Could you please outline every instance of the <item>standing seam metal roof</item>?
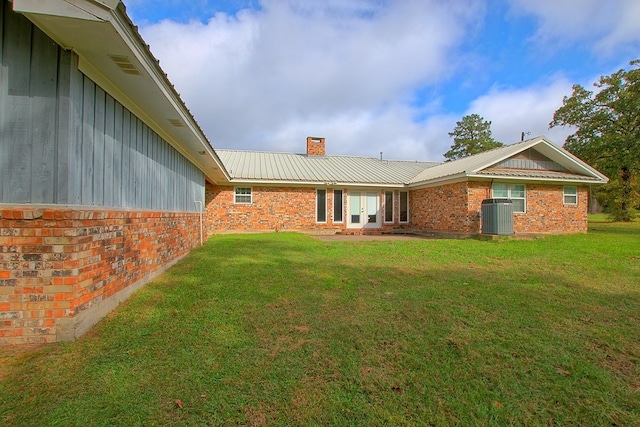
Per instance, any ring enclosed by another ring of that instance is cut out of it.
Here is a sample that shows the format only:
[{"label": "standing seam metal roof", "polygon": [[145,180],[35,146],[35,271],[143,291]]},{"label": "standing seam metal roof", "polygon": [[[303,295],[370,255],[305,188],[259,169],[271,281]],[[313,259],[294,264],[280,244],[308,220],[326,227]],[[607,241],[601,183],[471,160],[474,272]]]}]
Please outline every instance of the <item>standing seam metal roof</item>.
[{"label": "standing seam metal roof", "polygon": [[[490,171],[486,169],[529,148],[533,148],[565,167],[571,172],[562,177],[558,174],[553,174],[549,171],[545,173],[551,178],[558,179],[566,178],[573,180],[595,181],[603,183],[607,181],[606,177],[568,152],[558,147],[543,137],[538,137],[494,149],[457,160],[440,164],[432,168],[426,169],[406,183],[411,184],[421,184],[456,176],[466,176],[478,174],[483,175],[497,175],[496,171]],[[528,170],[524,172],[513,172],[507,176],[526,178],[541,178],[540,173]]]},{"label": "standing seam metal roof", "polygon": [[[341,156],[311,156],[303,154],[229,150],[215,150],[233,181],[255,181],[293,183],[329,183],[377,185],[416,186],[445,181],[461,177],[498,176],[520,179],[547,179],[604,183],[609,179],[574,156],[542,137],[531,139],[446,163],[388,160],[369,157]],[[566,168],[567,172],[524,170],[502,170],[490,167],[529,148],[534,148],[542,154]]]},{"label": "standing seam metal roof", "polygon": [[426,169],[438,165],[438,162],[422,162],[414,161],[382,160],[376,158],[347,156],[310,156],[305,154],[262,152],[234,150],[221,150],[216,151],[230,175],[232,180],[262,180],[267,181],[341,183],[402,185]]}]

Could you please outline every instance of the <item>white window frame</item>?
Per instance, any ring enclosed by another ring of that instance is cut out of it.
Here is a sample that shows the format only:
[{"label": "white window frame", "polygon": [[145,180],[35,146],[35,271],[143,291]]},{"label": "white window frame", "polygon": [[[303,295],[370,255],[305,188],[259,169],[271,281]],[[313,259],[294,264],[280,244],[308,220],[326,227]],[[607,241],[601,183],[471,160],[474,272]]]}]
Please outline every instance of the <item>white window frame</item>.
[{"label": "white window frame", "polygon": [[[327,210],[328,206],[327,200],[328,192],[326,188],[320,188],[316,189],[316,194],[315,215],[316,223],[320,223],[324,224],[327,223],[328,214]],[[324,221],[320,221],[318,218],[318,204],[319,200],[318,196],[320,191],[324,191]]]},{"label": "white window frame", "polygon": [[[399,194],[399,223],[403,223],[404,224],[409,223],[410,215],[410,210],[409,208],[410,204],[409,195],[409,191],[400,191]],[[406,221],[405,219],[403,222],[401,213],[402,211],[402,194],[406,192],[406,210],[407,214]]]},{"label": "white window frame", "polygon": [[[332,204],[332,219],[333,223],[343,223],[344,221],[344,190],[340,189],[333,189],[332,198],[333,203]],[[341,207],[341,218],[340,220],[336,220],[336,215],[335,217],[336,212],[335,208],[336,202],[336,192],[340,192],[340,196],[339,196]]]},{"label": "white window frame", "polygon": [[[527,189],[525,184],[506,183],[500,182],[492,184],[492,198],[508,198],[512,200],[523,200],[523,210],[519,211],[515,210],[515,205],[514,208],[514,213],[527,213]],[[524,195],[523,197],[513,197],[512,192],[514,186],[522,186]],[[501,195],[496,195],[496,191],[495,187],[496,185],[505,186],[507,191],[507,196]]]},{"label": "white window frame", "polygon": [[[383,193],[383,202],[384,200],[383,207],[383,222],[387,224],[390,224],[395,222],[395,214],[394,203],[395,191],[391,190],[384,190]],[[387,193],[391,193],[391,217],[392,217],[390,221],[387,221],[386,217],[387,201]]]},{"label": "white window frame", "polygon": [[[244,187],[236,186],[238,187],[234,187],[234,203],[237,204],[252,204],[253,202],[253,191],[252,187]],[[240,201],[243,200],[238,198],[242,198],[246,197],[247,195],[249,199],[248,201]],[[249,192],[247,193],[240,193],[239,190],[247,190],[248,188]]]},{"label": "white window frame", "polygon": [[[563,189],[563,204],[566,205],[570,206],[574,206],[578,205],[578,190],[577,186],[564,186]],[[569,198],[573,198],[576,200],[572,202],[568,202],[567,200],[568,196]],[[569,193],[568,194],[567,189],[572,189],[576,191],[573,193]]]}]

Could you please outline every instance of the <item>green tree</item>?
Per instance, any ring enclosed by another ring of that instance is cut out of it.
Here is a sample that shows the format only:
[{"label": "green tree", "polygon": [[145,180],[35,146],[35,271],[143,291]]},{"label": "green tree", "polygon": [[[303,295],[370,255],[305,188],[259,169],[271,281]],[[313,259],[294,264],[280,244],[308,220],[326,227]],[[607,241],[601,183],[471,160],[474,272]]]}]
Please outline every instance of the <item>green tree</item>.
[{"label": "green tree", "polygon": [[503,144],[493,139],[491,131],[491,121],[485,121],[484,118],[477,114],[472,114],[463,117],[461,121],[456,122],[456,126],[453,131],[448,133],[449,136],[454,138],[454,142],[449,151],[444,154],[447,161],[454,160],[502,146]]},{"label": "green tree", "polygon": [[572,95],[563,99],[563,105],[554,114],[550,127],[570,125],[576,127],[576,131],[566,139],[564,148],[586,161],[610,177],[611,181],[602,190],[602,194],[616,220],[631,221],[634,198],[638,195],[637,182],[640,165],[640,71],[640,60],[629,62],[632,68],[628,70],[622,69],[608,76],[601,76],[598,82],[594,84],[596,91],[589,91],[580,85],[574,85]]}]

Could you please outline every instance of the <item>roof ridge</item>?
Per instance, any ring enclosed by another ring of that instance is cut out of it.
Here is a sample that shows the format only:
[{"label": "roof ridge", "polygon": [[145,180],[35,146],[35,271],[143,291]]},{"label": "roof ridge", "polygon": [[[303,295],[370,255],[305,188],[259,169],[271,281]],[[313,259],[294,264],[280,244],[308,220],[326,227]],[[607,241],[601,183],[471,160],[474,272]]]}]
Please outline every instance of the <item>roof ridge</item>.
[{"label": "roof ridge", "polygon": [[421,160],[396,159],[380,158],[372,156],[342,154],[330,154],[322,156],[317,156],[309,155],[305,153],[285,152],[258,150],[235,149],[215,148],[215,152],[227,152],[250,153],[258,154],[281,155],[290,155],[306,157],[312,159],[335,158],[344,158],[363,159],[393,162],[418,163],[428,163],[432,164],[434,163],[441,164],[441,161]]}]

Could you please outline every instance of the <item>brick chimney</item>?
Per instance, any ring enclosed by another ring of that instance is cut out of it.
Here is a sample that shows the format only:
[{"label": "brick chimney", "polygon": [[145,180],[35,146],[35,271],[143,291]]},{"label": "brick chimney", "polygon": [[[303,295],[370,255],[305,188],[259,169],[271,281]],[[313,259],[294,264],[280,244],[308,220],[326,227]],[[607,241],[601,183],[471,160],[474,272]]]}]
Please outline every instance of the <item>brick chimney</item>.
[{"label": "brick chimney", "polygon": [[325,156],[325,138],[315,137],[307,137],[307,146],[306,151],[308,156]]}]

